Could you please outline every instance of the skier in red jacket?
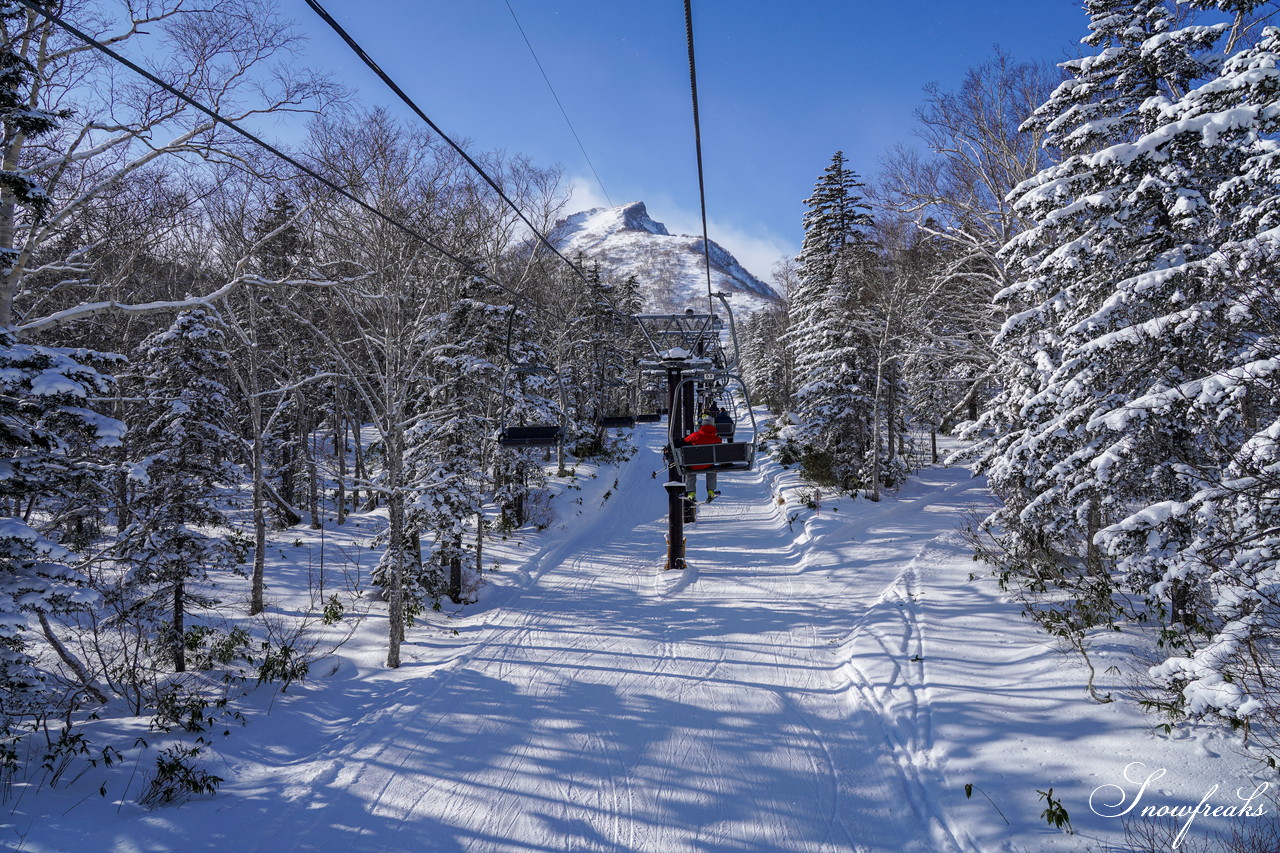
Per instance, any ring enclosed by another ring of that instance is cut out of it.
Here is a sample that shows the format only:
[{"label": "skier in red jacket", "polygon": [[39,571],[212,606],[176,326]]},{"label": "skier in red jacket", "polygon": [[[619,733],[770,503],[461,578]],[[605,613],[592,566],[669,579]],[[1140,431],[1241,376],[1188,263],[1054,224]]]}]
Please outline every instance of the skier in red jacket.
[{"label": "skier in red jacket", "polygon": [[[721,444],[721,440],[713,418],[709,416],[705,416],[701,419],[699,428],[683,438],[684,444],[695,445]],[[696,465],[690,467],[685,476],[688,500],[696,502],[696,488],[697,476],[696,471],[710,469],[710,465]],[[717,473],[712,470],[706,470],[705,476],[708,502],[719,496],[720,492],[716,490],[717,480]]]}]

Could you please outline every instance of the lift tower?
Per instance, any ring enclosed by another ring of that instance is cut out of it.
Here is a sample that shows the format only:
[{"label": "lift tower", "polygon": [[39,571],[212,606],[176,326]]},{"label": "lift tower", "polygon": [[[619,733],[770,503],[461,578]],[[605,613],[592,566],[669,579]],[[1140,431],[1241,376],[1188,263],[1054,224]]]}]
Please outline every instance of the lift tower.
[{"label": "lift tower", "polygon": [[[732,353],[724,348],[723,340],[726,327],[733,339],[732,316],[729,312],[729,326],[717,313],[696,313],[691,309],[679,314],[637,314],[635,318],[652,350],[656,360],[642,362],[642,371],[665,376],[669,443],[667,456],[668,466],[667,490],[669,515],[667,569],[685,568],[684,524],[696,520],[697,504],[685,499],[684,465],[678,441],[696,426],[695,409],[699,394],[708,394],[715,377],[727,376],[736,365],[736,339]],[[727,302],[721,298],[728,313]]]}]

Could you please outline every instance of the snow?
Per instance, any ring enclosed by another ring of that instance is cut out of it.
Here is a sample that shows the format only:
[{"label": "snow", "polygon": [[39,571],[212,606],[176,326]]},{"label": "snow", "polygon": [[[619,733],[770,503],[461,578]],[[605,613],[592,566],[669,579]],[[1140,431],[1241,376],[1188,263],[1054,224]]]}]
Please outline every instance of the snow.
[{"label": "snow", "polygon": [[31,394],[38,396],[48,396],[69,395],[82,398],[86,396],[86,392],[81,382],[72,379],[67,376],[59,369],[52,369],[43,371],[32,379],[31,386]]},{"label": "snow", "polygon": [[[548,237],[566,257],[573,257],[580,253],[619,280],[635,274],[641,282],[640,294],[646,311],[657,312],[680,310],[690,305],[705,305],[707,287],[703,240],[699,237],[671,234],[663,224],[651,218],[643,201],[637,201],[611,208],[597,208],[573,214],[558,222]],[[707,251],[710,257],[713,289],[735,295],[734,308],[739,315],[752,313],[781,301],[776,291],[747,270],[727,251],[711,239]]]},{"label": "snow", "polygon": [[[929,467],[879,503],[827,494],[805,503],[798,475],[767,458],[755,472],[720,477],[724,494],[686,527],[688,570],[663,571],[666,500],[660,459],[663,425],[636,430],[640,451],[617,469],[579,465],[575,480],[557,479],[556,516],[543,531],[523,529],[485,546],[486,581],[476,603],[418,617],[397,670],[384,669],[386,613],[366,598],[341,624],[312,627],[332,650],[284,694],[261,690],[250,698],[247,726],[216,733],[208,768],[225,779],[217,795],[150,812],[136,803],[149,763],[132,739],[167,740],[134,721],[93,723],[96,738],[112,735],[127,759],[110,767],[77,765],[58,787],[19,781],[0,819],[0,839],[32,853],[79,850],[396,851],[856,851],[860,853],[960,853],[1102,849],[1122,841],[1124,820],[1141,821],[1140,807],[1194,806],[1217,784],[1210,805],[1235,806],[1230,792],[1258,787],[1231,734],[1189,729],[1162,735],[1126,691],[1124,637],[1104,635],[1092,647],[1101,689],[1116,699],[1104,706],[1086,698],[1085,678],[986,576],[957,527],[990,508],[985,482],[962,468]],[[269,611],[279,621],[306,610],[318,583],[338,591],[367,584],[382,517],[356,514],[342,527],[288,529],[268,546]],[[1074,838],[1046,824],[1038,791],[1051,788],[1070,814]],[[1188,831],[1194,838],[1222,824],[1200,815]]]}]

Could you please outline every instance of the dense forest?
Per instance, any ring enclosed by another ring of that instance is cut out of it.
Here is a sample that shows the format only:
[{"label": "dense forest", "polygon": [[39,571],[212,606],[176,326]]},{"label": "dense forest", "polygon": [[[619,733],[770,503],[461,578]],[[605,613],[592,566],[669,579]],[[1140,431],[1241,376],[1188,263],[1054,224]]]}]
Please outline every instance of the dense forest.
[{"label": "dense forest", "polygon": [[768,404],[791,420],[778,431],[782,446],[813,480],[877,496],[906,476],[906,437],[956,428],[975,443],[969,454],[1003,505],[970,529],[975,549],[1041,625],[1090,663],[1090,642],[1100,631],[1141,633],[1154,648],[1144,704],[1169,719],[1210,718],[1238,726],[1274,767],[1277,753],[1276,635],[1280,547],[1280,301],[1276,290],[1280,31],[1262,26],[1278,12],[1273,2],[1090,0],[1084,55],[1055,69],[998,57],[969,73],[955,90],[934,89],[919,112],[919,134],[933,156],[902,149],[887,156],[879,185],[869,189],[838,152],[808,198],[803,250],[790,267],[787,310],[752,321],[752,372]]}]

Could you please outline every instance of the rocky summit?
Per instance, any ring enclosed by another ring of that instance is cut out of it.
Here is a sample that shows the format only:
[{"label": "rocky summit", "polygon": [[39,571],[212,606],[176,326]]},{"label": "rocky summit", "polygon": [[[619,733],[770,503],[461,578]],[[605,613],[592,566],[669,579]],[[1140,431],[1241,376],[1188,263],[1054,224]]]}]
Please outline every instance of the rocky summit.
[{"label": "rocky summit", "polygon": [[[652,312],[681,311],[689,307],[701,310],[706,306],[706,278],[703,241],[701,237],[671,234],[665,226],[650,217],[644,202],[638,201],[612,208],[597,208],[573,214],[558,222],[549,235],[551,242],[570,259],[580,254],[590,262],[596,262],[609,277],[620,279],[636,275],[645,310]],[[712,240],[709,244],[712,290],[734,295],[730,302],[736,314],[749,314],[780,301],[778,292],[745,269],[729,252]]]}]

